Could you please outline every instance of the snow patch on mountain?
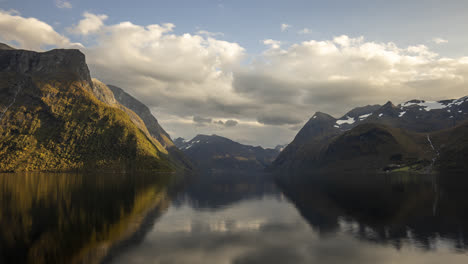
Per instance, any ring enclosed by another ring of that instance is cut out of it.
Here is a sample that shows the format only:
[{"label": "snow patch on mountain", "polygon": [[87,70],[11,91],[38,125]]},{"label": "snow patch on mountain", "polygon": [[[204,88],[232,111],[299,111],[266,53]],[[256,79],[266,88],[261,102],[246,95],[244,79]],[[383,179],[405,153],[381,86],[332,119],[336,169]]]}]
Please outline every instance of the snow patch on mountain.
[{"label": "snow patch on mountain", "polygon": [[455,100],[447,105],[447,107],[451,107],[455,105],[459,106],[460,105],[467,101],[468,101],[468,96],[466,96]]},{"label": "snow patch on mountain", "polygon": [[188,145],[183,146],[182,149],[189,149],[195,145],[195,144],[200,143],[200,140],[198,140],[193,142],[191,141],[186,144]]},{"label": "snow patch on mountain", "polygon": [[338,120],[337,119],[336,124],[340,125],[345,124],[351,124],[355,123],[355,119],[352,117],[347,116],[344,118],[348,118],[344,120]]},{"label": "snow patch on mountain", "polygon": [[358,117],[360,121],[364,120],[371,115],[373,114],[371,113],[367,114],[365,114]]},{"label": "snow patch on mountain", "polygon": [[439,109],[443,109],[447,107],[449,105],[444,105],[443,103],[435,101],[410,101],[403,104],[402,107],[408,107],[416,105],[420,106],[425,110],[427,111]]}]

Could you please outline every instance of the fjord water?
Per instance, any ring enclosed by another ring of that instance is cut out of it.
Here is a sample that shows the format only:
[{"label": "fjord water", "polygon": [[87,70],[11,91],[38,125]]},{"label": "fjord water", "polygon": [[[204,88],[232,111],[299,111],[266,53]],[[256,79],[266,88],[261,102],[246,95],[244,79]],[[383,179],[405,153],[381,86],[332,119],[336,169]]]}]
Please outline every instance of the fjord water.
[{"label": "fjord water", "polygon": [[306,183],[286,176],[276,184],[271,175],[259,173],[221,173],[210,175],[191,176],[185,181],[175,180],[173,175],[145,175],[104,174],[72,175],[68,174],[0,175],[1,200],[0,237],[0,263],[252,263],[467,263],[468,216],[467,181],[455,175],[428,176],[414,175],[331,175],[314,177]]}]

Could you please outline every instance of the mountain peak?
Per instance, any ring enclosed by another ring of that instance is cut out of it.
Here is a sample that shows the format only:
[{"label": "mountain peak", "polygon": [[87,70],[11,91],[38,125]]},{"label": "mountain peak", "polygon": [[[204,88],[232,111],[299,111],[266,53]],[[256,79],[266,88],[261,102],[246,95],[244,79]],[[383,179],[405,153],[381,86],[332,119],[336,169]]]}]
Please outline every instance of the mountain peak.
[{"label": "mountain peak", "polygon": [[368,105],[360,107],[353,108],[352,110],[347,113],[341,118],[339,119],[343,119],[346,117],[350,117],[362,119],[365,117],[370,116],[370,114],[371,114],[376,111],[381,107],[383,106],[377,104],[375,105]]},{"label": "mountain peak", "polygon": [[393,108],[397,107],[390,101],[386,101],[388,102],[386,103],[381,107],[385,108],[389,108],[389,107]]},{"label": "mountain peak", "polygon": [[336,119],[332,116],[326,113],[320,112],[316,112],[309,121],[315,120],[319,121],[323,121],[334,120]]},{"label": "mountain peak", "polygon": [[224,137],[216,135],[207,135],[199,134],[191,140],[180,145],[180,149],[190,158],[199,169],[210,171],[231,170],[262,170],[272,162],[277,156],[280,150],[270,149],[265,149],[259,146],[244,145]]},{"label": "mountain peak", "polygon": [[92,83],[89,70],[86,63],[85,55],[80,51],[76,49],[56,49],[45,52],[38,52],[25,50],[7,49],[0,49],[0,71],[7,72],[14,72],[29,75],[34,75],[44,79],[55,79],[76,80],[86,81],[92,88]]}]

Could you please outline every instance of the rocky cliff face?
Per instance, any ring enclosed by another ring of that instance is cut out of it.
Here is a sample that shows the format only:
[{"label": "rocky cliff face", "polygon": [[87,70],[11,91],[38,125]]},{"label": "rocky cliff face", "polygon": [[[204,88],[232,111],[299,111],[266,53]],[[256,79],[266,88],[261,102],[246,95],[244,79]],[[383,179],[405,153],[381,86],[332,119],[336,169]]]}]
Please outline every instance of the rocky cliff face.
[{"label": "rocky cliff face", "polygon": [[62,79],[70,81],[77,80],[85,82],[92,88],[92,84],[89,70],[86,63],[84,54],[78,50],[68,49],[57,49],[42,53],[23,50],[12,50],[4,49],[0,51],[0,72],[13,72],[17,74],[22,74],[32,76],[41,79]]},{"label": "rocky cliff face", "polygon": [[113,105],[112,95],[97,83],[98,87],[94,86],[83,54],[77,50],[55,50],[41,53],[23,50],[0,49],[0,171],[59,171],[82,170],[116,170],[120,171],[135,170],[171,170],[177,167],[170,159],[161,145],[149,139],[144,130],[139,128],[127,112]]}]

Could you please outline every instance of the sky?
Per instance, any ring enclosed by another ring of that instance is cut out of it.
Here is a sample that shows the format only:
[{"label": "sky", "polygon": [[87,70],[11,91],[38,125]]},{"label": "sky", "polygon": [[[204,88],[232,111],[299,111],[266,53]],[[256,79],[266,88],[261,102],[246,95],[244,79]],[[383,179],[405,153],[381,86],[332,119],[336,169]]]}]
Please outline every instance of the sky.
[{"label": "sky", "polygon": [[139,0],[134,1],[42,0],[0,0],[0,41],[18,48],[42,51],[54,48],[78,48],[85,54],[92,76],[108,84],[119,86],[149,106],[155,116],[173,138],[182,137],[190,139],[197,134],[217,134],[247,144],[269,147],[289,143],[307,120],[317,111],[326,112],[338,118],[354,107],[370,104],[383,104],[390,100],[396,104],[412,99],[439,100],[468,95],[468,1],[439,1],[435,0],[391,1],[338,0],[320,1],[180,1],[161,1]]}]

